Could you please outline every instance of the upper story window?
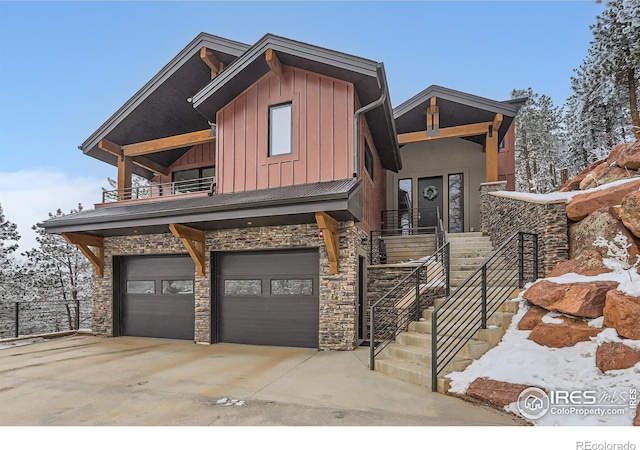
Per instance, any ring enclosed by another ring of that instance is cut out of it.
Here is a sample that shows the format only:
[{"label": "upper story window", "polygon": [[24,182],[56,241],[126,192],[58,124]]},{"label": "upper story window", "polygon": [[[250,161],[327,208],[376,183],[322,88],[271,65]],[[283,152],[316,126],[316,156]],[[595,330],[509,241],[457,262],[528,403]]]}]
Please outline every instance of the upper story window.
[{"label": "upper story window", "polygon": [[211,188],[211,184],[215,181],[215,167],[213,166],[176,171],[172,172],[173,189],[174,193],[184,193],[208,190]]},{"label": "upper story window", "polygon": [[365,143],[364,162],[365,168],[371,179],[373,182],[374,176],[374,161],[372,153],[368,143],[365,139]]},{"label": "upper story window", "polygon": [[292,153],[292,103],[286,103],[269,107],[269,156],[278,156]]}]

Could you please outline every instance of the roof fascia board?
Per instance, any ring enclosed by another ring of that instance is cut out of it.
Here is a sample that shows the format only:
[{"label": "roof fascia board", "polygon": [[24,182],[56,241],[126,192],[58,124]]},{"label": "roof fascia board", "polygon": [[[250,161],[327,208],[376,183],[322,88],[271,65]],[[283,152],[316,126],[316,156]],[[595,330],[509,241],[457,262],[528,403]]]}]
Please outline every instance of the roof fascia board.
[{"label": "roof fascia board", "polygon": [[259,57],[269,48],[276,52],[282,52],[286,54],[323,63],[374,78],[376,77],[377,62],[300,42],[273,35],[267,34],[249,49],[218,76],[192,97],[193,104],[196,108]]},{"label": "roof fascia board", "polygon": [[110,132],[132,111],[141,103],[160,85],[172,75],[189,59],[204,46],[229,54],[236,56],[242,55],[249,47],[249,45],[205,33],[201,33],[194,39],[139,90],[120,108],[91,135],[79,148],[85,153],[98,144],[96,143]]},{"label": "roof fascia board", "polygon": [[518,111],[519,107],[503,102],[493,100],[435,85],[433,85],[398,106],[394,110],[394,118],[398,118],[410,111],[433,96],[480,109],[502,114],[514,118]]},{"label": "roof fascia board", "polygon": [[150,217],[120,217],[117,221],[106,222],[78,223],[74,225],[63,225],[47,227],[45,232],[56,234],[64,232],[95,232],[99,230],[111,230],[123,228],[131,228],[164,225],[171,223],[193,223],[278,216],[312,213],[319,211],[349,211],[349,198],[344,198],[294,204],[262,206],[258,208],[248,208],[202,212],[196,212]]}]

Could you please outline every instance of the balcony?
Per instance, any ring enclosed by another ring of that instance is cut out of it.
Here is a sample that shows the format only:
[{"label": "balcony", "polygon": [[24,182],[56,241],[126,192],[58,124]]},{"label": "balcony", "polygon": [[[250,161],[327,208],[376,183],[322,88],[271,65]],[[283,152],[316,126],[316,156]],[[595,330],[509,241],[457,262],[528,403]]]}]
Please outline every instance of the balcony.
[{"label": "balcony", "polygon": [[173,198],[186,195],[192,196],[211,195],[215,192],[215,177],[200,178],[163,183],[151,183],[123,189],[103,190],[102,195],[102,205],[108,204],[116,202],[129,201],[159,200]]}]

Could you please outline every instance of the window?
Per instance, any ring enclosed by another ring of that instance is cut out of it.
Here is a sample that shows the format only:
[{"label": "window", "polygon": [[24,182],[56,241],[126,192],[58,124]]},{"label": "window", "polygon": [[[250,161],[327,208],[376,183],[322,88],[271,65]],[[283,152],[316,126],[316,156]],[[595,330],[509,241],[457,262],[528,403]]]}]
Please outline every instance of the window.
[{"label": "window", "polygon": [[155,294],[155,282],[151,280],[147,281],[127,281],[126,286],[126,294]]},{"label": "window", "polygon": [[162,294],[193,294],[194,290],[194,280],[162,280]]},{"label": "window", "polygon": [[273,279],[271,282],[271,295],[313,295],[313,281],[310,279],[287,279],[277,280]]},{"label": "window", "polygon": [[366,139],[365,142],[365,151],[364,158],[365,168],[371,179],[373,182],[374,176],[373,170],[374,164],[373,156],[368,143]]},{"label": "window", "polygon": [[244,296],[258,296],[262,294],[262,280],[225,280],[225,294],[229,295]]},{"label": "window", "polygon": [[184,193],[201,191],[210,189],[212,183],[215,182],[215,167],[212,166],[206,167],[177,171],[172,172],[172,179],[174,183],[174,193]]},{"label": "window", "polygon": [[292,153],[292,103],[276,105],[269,107],[269,156],[277,156]]}]

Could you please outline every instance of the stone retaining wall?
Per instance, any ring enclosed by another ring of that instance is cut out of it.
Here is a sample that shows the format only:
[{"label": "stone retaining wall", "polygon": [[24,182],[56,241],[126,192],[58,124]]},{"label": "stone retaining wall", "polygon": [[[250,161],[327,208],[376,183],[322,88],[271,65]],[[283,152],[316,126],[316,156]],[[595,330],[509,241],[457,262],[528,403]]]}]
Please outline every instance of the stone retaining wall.
[{"label": "stone retaining wall", "polygon": [[490,237],[493,245],[497,247],[514,233],[520,231],[538,234],[538,252],[539,276],[544,276],[552,270],[557,263],[568,260],[569,254],[568,221],[566,214],[566,204],[564,200],[548,201],[515,198],[511,197],[509,192],[495,192],[504,190],[507,182],[485,183],[481,185],[481,205],[480,210],[481,216],[482,232]]}]

